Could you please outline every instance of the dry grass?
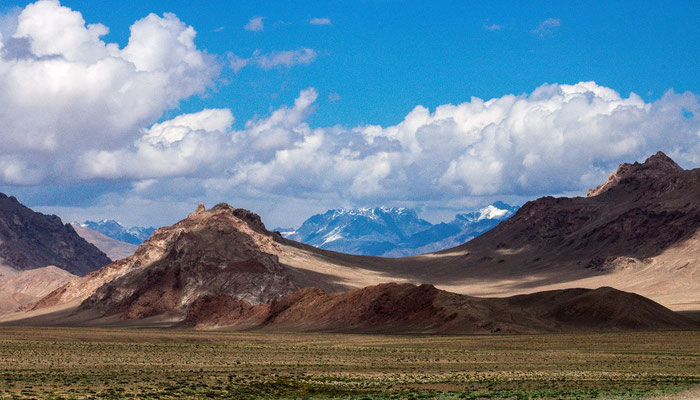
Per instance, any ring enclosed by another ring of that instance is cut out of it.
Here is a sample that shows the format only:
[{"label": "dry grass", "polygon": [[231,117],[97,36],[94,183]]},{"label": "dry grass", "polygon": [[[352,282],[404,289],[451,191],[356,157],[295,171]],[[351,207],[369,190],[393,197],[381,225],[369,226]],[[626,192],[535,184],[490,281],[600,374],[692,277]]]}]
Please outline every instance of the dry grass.
[{"label": "dry grass", "polygon": [[673,393],[700,383],[700,332],[628,333],[581,335],[489,336],[442,337],[202,332],[166,330],[128,330],[41,328],[0,328],[0,398],[117,398],[128,397],[151,398],[357,398],[376,399],[409,398],[548,398],[637,397]]}]

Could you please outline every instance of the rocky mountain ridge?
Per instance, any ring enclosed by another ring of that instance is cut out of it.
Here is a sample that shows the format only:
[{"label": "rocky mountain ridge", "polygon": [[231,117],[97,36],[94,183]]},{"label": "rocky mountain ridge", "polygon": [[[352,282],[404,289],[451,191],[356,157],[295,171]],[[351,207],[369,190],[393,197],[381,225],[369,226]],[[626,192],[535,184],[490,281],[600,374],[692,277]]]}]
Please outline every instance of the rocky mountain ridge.
[{"label": "rocky mountain ridge", "polygon": [[54,215],[46,215],[36,212],[24,206],[14,197],[0,193],[0,262],[18,270],[28,270],[52,265],[77,275],[84,275],[112,262],[102,251],[79,236],[70,224],[63,224],[60,218]]}]

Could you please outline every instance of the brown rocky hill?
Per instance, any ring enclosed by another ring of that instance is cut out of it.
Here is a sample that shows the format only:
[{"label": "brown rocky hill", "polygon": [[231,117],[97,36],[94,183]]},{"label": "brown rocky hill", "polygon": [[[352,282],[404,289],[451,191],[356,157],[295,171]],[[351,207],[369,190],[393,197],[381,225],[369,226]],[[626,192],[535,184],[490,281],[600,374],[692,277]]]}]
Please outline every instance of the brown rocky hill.
[{"label": "brown rocky hill", "polygon": [[28,270],[52,265],[77,275],[84,275],[112,262],[102,251],[79,236],[69,224],[63,224],[59,217],[35,212],[19,203],[16,198],[6,196],[0,192],[0,263],[18,270]]},{"label": "brown rocky hill", "polygon": [[194,302],[182,325],[199,328],[260,329],[294,331],[467,334],[484,333],[527,333],[617,330],[697,329],[695,323],[642,296],[605,287],[597,289],[566,289],[505,298],[478,298],[446,292],[429,285],[420,285],[388,283],[345,292],[329,294],[315,288],[307,288],[268,304],[253,305],[227,296],[205,296]]},{"label": "brown rocky hill", "polygon": [[58,289],[32,307],[38,309],[78,301],[83,302],[78,309],[104,316],[119,315],[123,320],[144,318],[161,315],[183,315],[192,302],[205,295],[226,295],[255,304],[280,298],[298,289],[290,280],[275,254],[278,246],[257,215],[221,203],[207,211],[201,204],[195,212],[177,224],[159,229],[131,256],[118,261]]},{"label": "brown rocky hill", "polygon": [[[465,258],[461,264],[471,272],[463,275],[480,280],[485,286],[473,293],[482,295],[509,280],[510,293],[576,286],[596,287],[607,285],[649,296],[667,306],[679,309],[700,309],[700,169],[684,170],[660,151],[642,163],[624,164],[602,185],[590,191],[588,197],[562,198],[544,197],[525,204],[515,215],[486,234],[442,254],[463,254]],[[455,278],[451,272],[443,270],[447,278]]]}]

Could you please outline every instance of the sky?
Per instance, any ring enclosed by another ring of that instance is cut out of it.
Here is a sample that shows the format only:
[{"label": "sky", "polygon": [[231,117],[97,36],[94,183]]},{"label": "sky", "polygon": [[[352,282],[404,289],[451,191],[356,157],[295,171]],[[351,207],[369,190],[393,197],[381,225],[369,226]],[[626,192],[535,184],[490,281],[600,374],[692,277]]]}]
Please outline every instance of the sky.
[{"label": "sky", "polygon": [[0,1],[0,190],[43,212],[55,213],[68,221],[111,218],[128,225],[163,225],[177,222],[200,202],[210,206],[223,201],[258,212],[268,226],[294,227],[312,214],[339,207],[406,206],[418,209],[423,217],[434,222],[497,200],[519,203],[544,195],[584,195],[623,162],[641,161],[661,149],[686,168],[700,167],[700,9],[695,1],[657,2],[449,2],[351,1],[344,2],[176,1],[121,2],[111,1]]}]

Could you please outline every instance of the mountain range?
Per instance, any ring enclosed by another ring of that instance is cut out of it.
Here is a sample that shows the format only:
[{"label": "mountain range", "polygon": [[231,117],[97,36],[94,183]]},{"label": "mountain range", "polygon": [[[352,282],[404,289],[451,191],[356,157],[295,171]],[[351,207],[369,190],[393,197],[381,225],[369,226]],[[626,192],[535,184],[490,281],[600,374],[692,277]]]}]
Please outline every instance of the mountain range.
[{"label": "mountain range", "polygon": [[444,333],[519,333],[635,329],[695,329],[694,322],[670,310],[700,310],[700,169],[684,170],[661,152],[640,163],[621,165],[605,183],[590,191],[588,197],[562,198],[545,197],[526,203],[511,217],[476,238],[451,249],[411,257],[391,258],[343,254],[294,241],[266,229],[258,215],[223,203],[208,209],[200,204],[193,213],[172,226],[160,228],[130,256],[61,285],[46,296],[0,318],[7,323],[50,325],[141,326],[317,331]]},{"label": "mountain range", "polygon": [[80,223],[74,223],[76,225],[90,229],[117,240],[123,242],[135,245],[139,245],[151,236],[156,229],[153,227],[138,227],[140,226],[125,227],[115,220],[105,219],[99,221],[92,221],[88,220]]},{"label": "mountain range", "polygon": [[486,232],[514,214],[518,208],[501,202],[497,202],[477,211],[456,215],[452,221],[434,224],[420,218],[415,210],[404,208],[393,208],[385,207],[350,209],[341,208],[315,215],[306,220],[297,230],[277,229],[284,237],[320,248],[349,254],[390,257],[399,257],[431,252],[453,247]]}]

